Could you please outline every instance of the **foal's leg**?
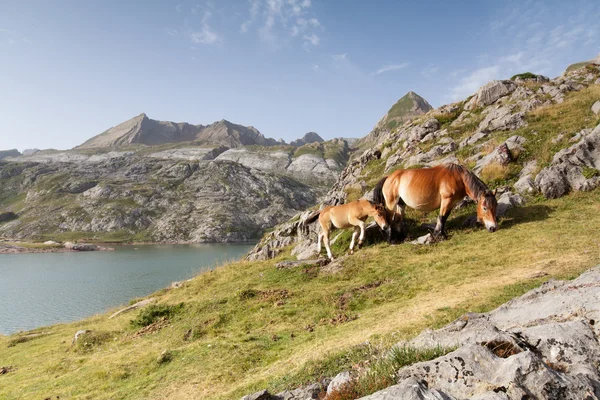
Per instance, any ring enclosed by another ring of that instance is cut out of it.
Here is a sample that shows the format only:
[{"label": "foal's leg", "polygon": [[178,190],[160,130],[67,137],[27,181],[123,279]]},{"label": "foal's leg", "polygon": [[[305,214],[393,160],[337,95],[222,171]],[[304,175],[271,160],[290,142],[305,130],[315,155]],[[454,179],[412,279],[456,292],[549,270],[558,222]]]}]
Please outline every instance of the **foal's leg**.
[{"label": "foal's leg", "polygon": [[451,207],[452,197],[442,198],[440,209],[440,211],[437,222],[436,226],[433,232],[433,237],[437,239],[443,238],[447,238],[445,231],[445,224],[448,217],[451,211]]},{"label": "foal's leg", "polygon": [[329,230],[325,230],[327,231],[324,231],[324,243],[327,253],[329,259],[333,261],[334,259],[330,248],[329,233],[330,233]]},{"label": "foal's leg", "polygon": [[361,220],[359,223],[360,233],[358,244],[359,249],[360,248],[362,247],[365,235],[365,222]]},{"label": "foal's leg", "polygon": [[317,251],[320,256],[320,254],[322,249],[322,245],[323,231],[321,231],[318,235]]},{"label": "foal's leg", "polygon": [[356,237],[358,234],[358,227],[355,227],[353,231],[352,237],[350,245],[350,254],[353,254],[354,250],[353,252]]}]

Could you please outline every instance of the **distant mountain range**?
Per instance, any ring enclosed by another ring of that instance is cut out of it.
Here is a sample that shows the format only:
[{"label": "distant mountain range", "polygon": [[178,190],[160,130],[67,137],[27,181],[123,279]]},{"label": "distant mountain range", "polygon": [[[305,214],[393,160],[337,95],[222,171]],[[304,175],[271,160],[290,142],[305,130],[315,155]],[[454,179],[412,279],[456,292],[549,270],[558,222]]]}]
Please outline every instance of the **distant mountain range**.
[{"label": "distant mountain range", "polygon": [[[93,137],[74,149],[117,148],[140,144],[152,146],[173,143],[190,142],[194,145],[203,146],[223,146],[234,148],[249,145],[271,146],[278,145],[286,145],[285,141],[267,138],[254,127],[235,124],[225,120],[218,121],[208,125],[194,125],[184,122],[179,123],[167,121],[160,121],[149,118],[143,113],[137,116]],[[319,135],[313,132],[309,132],[301,139],[294,141],[290,144],[297,147],[304,144],[324,141]]]}]

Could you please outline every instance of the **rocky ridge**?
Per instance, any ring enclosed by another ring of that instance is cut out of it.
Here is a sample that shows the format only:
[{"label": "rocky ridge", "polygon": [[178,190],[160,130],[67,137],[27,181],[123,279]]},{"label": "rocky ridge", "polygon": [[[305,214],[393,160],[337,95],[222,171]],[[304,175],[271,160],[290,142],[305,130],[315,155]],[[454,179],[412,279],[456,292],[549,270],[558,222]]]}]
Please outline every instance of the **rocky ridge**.
[{"label": "rocky ridge", "polygon": [[[270,227],[315,204],[344,167],[349,151],[348,141],[340,139],[325,141],[316,134],[305,134],[303,141],[317,140],[299,147],[262,145],[241,146],[236,133],[228,132],[222,135],[211,136],[212,143],[221,141],[234,146],[216,145],[198,145],[195,141],[165,146],[152,145],[124,150],[117,148],[107,149],[83,148],[67,151],[46,150],[30,152],[26,155],[11,151],[0,164],[0,184],[3,189],[0,199],[2,210],[16,215],[9,221],[0,221],[0,235],[14,239],[57,238],[77,236],[92,239],[106,240],[129,238],[139,241],[178,242],[230,242],[254,240]],[[136,123],[126,122],[137,130],[148,117],[141,116]],[[127,130],[120,125],[118,133]]]},{"label": "rocky ridge", "polygon": [[[362,196],[368,198],[375,183],[385,174],[399,168],[424,167],[450,162],[462,162],[486,180],[510,181],[506,189],[525,195],[539,192],[548,198],[558,197],[577,190],[591,190],[600,185],[600,121],[595,117],[594,102],[583,112],[589,127],[577,132],[551,132],[543,139],[537,138],[538,132],[530,132],[527,137],[510,133],[528,127],[528,115],[535,111],[563,104],[567,95],[600,85],[600,62],[593,61],[553,79],[539,75],[529,74],[517,75],[514,80],[493,81],[481,87],[475,94],[464,101],[442,106],[396,127],[387,128],[382,119],[368,136],[359,142],[371,144],[362,154],[353,157],[322,202],[322,206],[340,204]],[[298,213],[289,221],[277,227],[248,254],[247,259],[264,259],[276,256],[282,246],[296,244],[292,253],[301,258],[315,256],[308,250],[314,247],[315,233],[302,234],[304,213]],[[551,142],[555,155],[549,165],[540,165],[535,154],[541,140]],[[492,178],[500,172],[502,178]]]},{"label": "rocky ridge", "polygon": [[115,148],[138,144],[153,146],[169,143],[193,142],[197,145],[211,145],[216,146],[239,147],[245,145],[253,145],[270,146],[285,143],[269,138],[265,138],[256,128],[243,126],[222,120],[206,126],[155,120],[149,118],[143,113],[133,118],[107,130],[76,147],[78,149]]}]

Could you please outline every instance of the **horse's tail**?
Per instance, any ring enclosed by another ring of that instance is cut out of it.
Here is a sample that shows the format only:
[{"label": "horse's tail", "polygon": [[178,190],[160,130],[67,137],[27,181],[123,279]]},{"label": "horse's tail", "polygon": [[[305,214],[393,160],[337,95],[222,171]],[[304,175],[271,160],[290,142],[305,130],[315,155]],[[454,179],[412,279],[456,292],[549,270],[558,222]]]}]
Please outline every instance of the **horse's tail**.
[{"label": "horse's tail", "polygon": [[304,224],[309,224],[317,220],[322,210],[317,210],[319,211],[314,212],[307,217],[304,221]]},{"label": "horse's tail", "polygon": [[381,179],[376,185],[374,189],[373,196],[374,201],[376,204],[380,204],[385,206],[385,198],[383,194],[383,186],[388,177],[386,176]]}]

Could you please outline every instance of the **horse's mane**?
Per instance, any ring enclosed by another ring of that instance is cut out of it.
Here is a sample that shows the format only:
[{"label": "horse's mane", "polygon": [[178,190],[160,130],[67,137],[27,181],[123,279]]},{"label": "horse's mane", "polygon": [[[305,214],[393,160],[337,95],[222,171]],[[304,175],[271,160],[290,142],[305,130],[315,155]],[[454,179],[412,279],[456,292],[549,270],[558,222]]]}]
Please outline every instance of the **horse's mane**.
[{"label": "horse's mane", "polygon": [[473,195],[475,201],[481,196],[486,194],[489,189],[483,182],[483,181],[472,172],[463,166],[458,164],[451,163],[446,165],[446,167],[449,171],[460,174],[465,185]]}]

